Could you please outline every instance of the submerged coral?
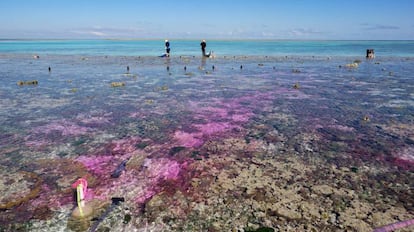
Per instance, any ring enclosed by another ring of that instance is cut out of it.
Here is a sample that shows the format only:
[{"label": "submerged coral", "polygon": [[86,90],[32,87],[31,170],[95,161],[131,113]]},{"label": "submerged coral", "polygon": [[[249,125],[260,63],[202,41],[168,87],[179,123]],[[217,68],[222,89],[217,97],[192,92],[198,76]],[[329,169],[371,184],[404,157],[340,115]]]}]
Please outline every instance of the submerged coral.
[{"label": "submerged coral", "polygon": [[30,81],[19,81],[18,80],[17,85],[21,86],[26,85],[38,85],[38,81],[36,80],[32,80]]},{"label": "submerged coral", "polygon": [[121,87],[125,86],[125,83],[123,82],[112,82],[111,85],[111,87]]},{"label": "submerged coral", "polygon": [[198,147],[202,145],[203,144],[202,135],[201,133],[189,133],[181,131],[176,131],[174,134],[174,139],[176,139],[178,144],[185,147]]},{"label": "submerged coral", "polygon": [[[63,66],[52,73],[62,78],[51,78],[36,74],[36,63],[30,76],[38,76],[42,86],[28,89],[6,87],[1,92],[1,110],[0,162],[2,173],[0,231],[87,230],[163,231],[369,231],[384,225],[413,218],[413,170],[412,144],[413,138],[411,92],[411,59],[384,58],[381,62],[394,72],[392,77],[370,62],[338,70],[336,66],[349,62],[349,57],[251,57],[228,57],[204,61],[194,57],[166,60],[147,57],[92,57],[82,61],[80,56],[54,56]],[[93,206],[93,217],[99,219],[96,228],[91,221],[70,217],[75,203],[71,184],[79,178],[85,178],[89,184],[85,200]],[[133,75],[119,74],[119,66],[139,64],[139,78],[124,79]],[[102,217],[103,213],[113,197],[125,199],[125,203]],[[28,59],[6,58],[3,63],[20,64]],[[123,78],[128,86],[117,91],[105,85],[116,83],[114,87],[124,86]],[[80,91],[68,93],[68,83]],[[13,72],[9,75],[14,83],[20,77]],[[176,70],[184,65],[191,73]],[[213,72],[206,73],[205,67],[214,67]],[[39,62],[48,62],[46,57]]]},{"label": "submerged coral", "polygon": [[50,134],[56,132],[60,133],[62,136],[81,135],[85,134],[91,130],[91,128],[80,126],[78,124],[71,122],[67,120],[62,120],[58,121],[55,121],[43,126],[36,127],[32,129],[33,133],[38,135],[41,134]]},{"label": "submerged coral", "polygon": [[2,168],[0,188],[2,191],[0,202],[0,210],[9,209],[15,207],[37,197],[39,195],[42,182],[41,178],[35,173],[22,171],[13,173],[7,171],[4,167]]}]

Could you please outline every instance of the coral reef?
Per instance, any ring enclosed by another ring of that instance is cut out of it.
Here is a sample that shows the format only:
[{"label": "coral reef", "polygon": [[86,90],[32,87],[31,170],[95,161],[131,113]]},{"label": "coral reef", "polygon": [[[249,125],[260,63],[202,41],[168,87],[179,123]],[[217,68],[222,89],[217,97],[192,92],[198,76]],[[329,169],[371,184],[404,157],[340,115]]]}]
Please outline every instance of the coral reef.
[{"label": "coral reef", "polygon": [[112,82],[111,85],[111,87],[121,87],[125,86],[125,82]]},{"label": "coral reef", "polygon": [[0,202],[0,210],[9,209],[24,203],[30,200],[35,198],[39,195],[42,182],[41,178],[35,173],[22,171],[13,173],[14,172],[9,172],[7,168],[3,167],[2,168],[0,188],[2,191]]},{"label": "coral reef", "polygon": [[[341,181],[345,178],[356,182],[368,172],[354,173],[345,168],[332,167],[321,170],[322,163],[310,165],[292,155],[259,156],[241,160],[239,154],[223,154],[221,150],[217,150],[217,154],[222,154],[192,164],[191,168],[199,171],[191,181],[191,186],[186,194],[178,191],[172,196],[165,193],[154,195],[146,205],[144,214],[148,219],[161,227],[166,226],[174,230],[190,231],[196,228],[200,230],[227,231],[235,229],[243,230],[247,228],[254,229],[266,227],[282,230],[287,227],[303,231],[313,231],[324,230],[337,231],[341,230],[360,231],[369,231],[378,226],[378,216],[390,218],[398,214],[400,219],[408,219],[414,216],[401,206],[387,206],[388,212],[380,209],[389,203],[386,199],[376,196],[376,202],[367,201],[357,190],[342,186]],[[311,174],[316,172],[326,173],[324,180]]]},{"label": "coral reef", "polygon": [[[5,58],[0,65],[31,63],[27,78],[38,78],[42,86],[27,89],[0,85],[0,120],[3,126],[0,130],[0,196],[0,231],[83,231],[88,230],[111,231],[366,231],[413,218],[414,197],[412,193],[414,162],[413,154],[414,128],[412,124],[412,59],[394,58],[379,58],[381,66],[368,61],[362,63],[357,57],[259,57],[239,56],[202,60],[192,57],[168,60],[139,57],[100,56],[84,58],[77,56],[46,56],[35,63],[28,57]],[[91,208],[90,217],[78,218],[72,183],[82,177],[89,183],[84,202]],[[41,74],[55,57],[61,67],[54,69],[53,76]],[[118,69],[132,64],[139,65],[138,74],[125,74]],[[5,77],[10,84],[22,77],[12,70]],[[125,200],[117,206],[109,204],[113,198]],[[345,64],[353,60],[348,68],[338,69],[338,65]],[[129,86],[118,91],[105,85],[113,87]],[[70,88],[77,90],[75,94],[68,92]],[[212,71],[206,71],[206,67],[214,67]]]},{"label": "coral reef", "polygon": [[[88,126],[84,126],[70,120],[62,119],[64,120],[55,120],[44,125],[40,126],[33,127],[25,138],[25,145],[32,148],[39,149],[50,146],[51,144],[55,144],[60,145],[64,142],[67,142],[73,139],[75,139],[81,136],[86,136],[95,130]],[[66,144],[62,145],[65,146]]]},{"label": "coral reef", "polygon": [[176,131],[174,134],[174,138],[177,142],[178,145],[186,147],[198,147],[202,145],[203,144],[202,135],[201,133],[189,133],[181,131]]},{"label": "coral reef", "polygon": [[38,85],[38,81],[36,80],[31,80],[29,81],[19,81],[18,80],[17,85],[21,86],[26,85]]}]

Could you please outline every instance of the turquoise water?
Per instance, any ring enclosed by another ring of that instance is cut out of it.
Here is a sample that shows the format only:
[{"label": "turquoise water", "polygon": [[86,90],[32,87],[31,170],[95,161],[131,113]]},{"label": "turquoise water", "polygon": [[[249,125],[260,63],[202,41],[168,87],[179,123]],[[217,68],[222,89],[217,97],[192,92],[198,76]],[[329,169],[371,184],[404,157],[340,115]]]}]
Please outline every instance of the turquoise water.
[{"label": "turquoise water", "polygon": [[[305,224],[317,231],[357,231],[361,224],[371,229],[380,225],[371,217],[391,210],[387,218],[403,220],[413,217],[414,155],[414,54],[412,41],[208,41],[207,50],[214,50],[218,57],[209,59],[201,58],[199,41],[180,40],[171,41],[172,58],[156,57],[163,52],[163,41],[102,41],[0,41],[0,48],[0,231],[86,231],[96,220],[87,220],[86,225],[75,220],[71,216],[74,205],[71,184],[81,177],[90,182],[86,201],[110,202],[111,197],[124,197],[126,201],[104,220],[102,227],[128,231],[145,231],[148,225],[155,227],[150,231],[194,231],[194,227],[204,232],[216,226],[215,231],[230,231],[235,228],[246,228],[248,223],[287,230],[307,231],[300,226]],[[376,59],[365,59],[365,48],[375,48]],[[110,177],[119,164],[127,162],[118,178]],[[342,217],[360,212],[364,216],[347,220]],[[297,203],[299,208],[300,220],[290,211]],[[276,204],[284,210],[269,209],[267,204]],[[219,182],[228,177],[233,180],[226,182]],[[122,83],[121,87],[113,87],[114,83]],[[345,67],[356,62],[357,66]]]},{"label": "turquoise water", "polygon": [[[271,56],[288,55],[311,56],[363,56],[368,48],[375,49],[377,55],[382,56],[390,56],[409,57],[414,55],[414,41],[268,41],[252,40],[228,41],[212,40],[207,42],[207,51],[213,51],[218,55],[246,55]],[[111,55],[134,56],[154,56],[161,55],[164,51],[164,41],[152,40],[47,40],[41,41],[33,40],[0,40],[0,53],[19,53],[75,55],[73,54],[94,55]],[[172,55],[200,55],[200,41],[194,40],[171,40]]]}]

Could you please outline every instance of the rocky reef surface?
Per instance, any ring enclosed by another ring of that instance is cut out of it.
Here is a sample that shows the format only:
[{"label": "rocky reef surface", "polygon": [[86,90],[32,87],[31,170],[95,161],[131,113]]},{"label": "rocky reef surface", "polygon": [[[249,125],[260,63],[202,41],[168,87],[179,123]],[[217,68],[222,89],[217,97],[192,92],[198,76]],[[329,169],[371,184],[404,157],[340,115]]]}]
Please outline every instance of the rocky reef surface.
[{"label": "rocky reef surface", "polygon": [[[414,70],[411,58],[388,58],[360,61],[351,68],[343,65],[353,61],[347,57],[221,57],[205,60],[192,57],[157,59],[146,57],[105,57],[45,56],[34,61],[22,55],[4,57],[0,67],[5,77],[1,84],[0,135],[0,231],[280,231],[369,231],[385,225],[414,218],[414,158],[413,97],[414,87],[411,74]],[[73,216],[77,206],[75,182],[82,177],[89,182],[84,201],[91,210],[86,217]],[[13,67],[26,67],[25,79],[39,79],[38,85],[15,85],[23,71],[6,67]],[[52,65],[54,72],[45,74],[41,67]],[[110,83],[124,83],[114,89]],[[128,65],[128,72],[119,71]]]}]

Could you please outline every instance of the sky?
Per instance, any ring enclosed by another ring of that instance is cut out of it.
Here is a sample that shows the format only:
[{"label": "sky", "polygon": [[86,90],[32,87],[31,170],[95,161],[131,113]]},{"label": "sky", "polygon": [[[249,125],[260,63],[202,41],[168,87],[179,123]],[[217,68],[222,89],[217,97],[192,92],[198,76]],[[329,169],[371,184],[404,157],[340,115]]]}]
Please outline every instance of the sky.
[{"label": "sky", "polygon": [[241,0],[209,0],[203,1],[193,0],[36,0],[0,0],[0,39],[158,39],[162,38],[189,39],[288,39],[307,40],[311,39],[322,40],[414,40],[414,0]]}]

